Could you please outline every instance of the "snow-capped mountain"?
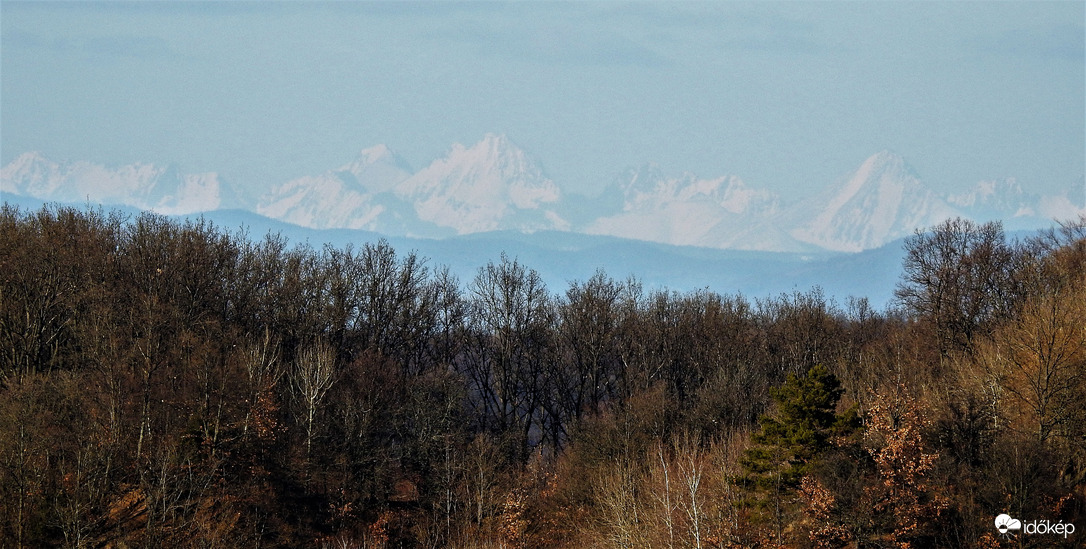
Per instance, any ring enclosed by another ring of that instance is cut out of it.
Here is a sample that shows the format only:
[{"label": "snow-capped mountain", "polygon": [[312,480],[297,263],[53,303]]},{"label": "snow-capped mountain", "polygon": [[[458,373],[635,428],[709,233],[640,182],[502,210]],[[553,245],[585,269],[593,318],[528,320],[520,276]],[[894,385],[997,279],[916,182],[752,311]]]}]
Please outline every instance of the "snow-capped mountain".
[{"label": "snow-capped mountain", "polygon": [[981,181],[967,191],[945,196],[929,189],[901,157],[889,152],[875,153],[849,174],[810,199],[789,204],[774,192],[747,184],[737,174],[706,178],[690,173],[672,175],[651,164],[623,173],[597,197],[567,197],[532,158],[505,136],[489,134],[473,146],[453,145],[446,155],[416,172],[383,144],[363,150],[346,164],[318,175],[298,177],[270,189],[257,200],[244,201],[215,174],[183,174],[176,168],[137,163],[113,169],[87,162],[57,163],[37,153],[25,153],[0,170],[0,193],[60,202],[125,205],[172,215],[236,208],[312,229],[362,229],[392,236],[436,238],[492,231],[567,231],[677,245],[724,249],[805,252],[823,250],[850,252],[873,249],[958,215],[979,221],[1000,219],[1011,229],[1037,228],[1051,222],[1086,215],[1086,183],[1079,182],[1060,195],[1044,196],[1027,193],[1015,178]]},{"label": "snow-capped mountain", "polygon": [[654,165],[647,165],[639,169],[628,171],[605,191],[606,202],[615,205],[615,211],[605,213],[583,227],[586,233],[641,239],[647,234],[653,235],[653,241],[671,244],[736,249],[796,249],[799,244],[786,234],[760,227],[764,221],[774,218],[780,211],[780,198],[770,191],[750,188],[737,175],[705,179],[688,172],[678,177],[669,177]]},{"label": "snow-capped mountain", "polygon": [[456,143],[445,157],[437,160],[396,187],[396,194],[413,205],[418,218],[451,229],[460,234],[509,229],[528,231],[551,229],[566,230],[570,225],[556,210],[563,196],[560,190],[524,152],[503,135],[489,134],[471,148]]},{"label": "snow-capped mountain", "polygon": [[393,191],[399,183],[410,177],[413,171],[407,161],[382,144],[362,150],[352,162],[343,167],[339,171],[342,176],[349,174],[354,177],[356,182],[370,192],[376,193]]},{"label": "snow-capped mountain", "polygon": [[37,152],[27,152],[0,170],[0,192],[60,202],[119,204],[171,215],[187,214],[237,206],[237,198],[233,191],[223,184],[216,173],[182,174],[175,166],[161,167],[150,164],[136,163],[113,169],[87,162],[60,163],[47,159]]},{"label": "snow-capped mountain", "polygon": [[271,190],[259,199],[255,212],[268,217],[311,228],[344,228],[407,233],[406,227],[413,224],[414,219],[403,220],[404,213],[411,210],[394,193],[397,185],[411,176],[411,170],[405,161],[383,145],[361,150],[353,161],[337,169],[315,176],[306,176],[289,181]]},{"label": "snow-capped mountain", "polygon": [[990,180],[978,182],[967,192],[952,194],[947,197],[948,203],[976,218],[985,219],[999,219],[1009,215],[1013,217],[1032,216],[1038,215],[1036,209],[1040,196],[1025,193],[1015,178],[1008,178],[1000,180]]},{"label": "snow-capped mountain", "polygon": [[525,231],[552,229],[565,230],[570,226],[555,209],[562,197],[559,189],[525,153],[504,136],[489,134],[470,148],[457,143],[444,157],[413,174],[405,162],[383,145],[363,150],[353,162],[324,174],[294,179],[274,189],[261,198],[256,211],[262,215],[312,228],[349,228],[418,236],[442,236],[511,229]]},{"label": "snow-capped mountain", "polygon": [[930,227],[961,213],[924,185],[899,155],[884,151],[870,157],[855,171],[811,200],[795,206],[790,217],[797,222],[790,234],[798,240],[831,250],[854,252],[877,247],[891,241],[911,234],[918,228]]},{"label": "snow-capped mountain", "polygon": [[1047,220],[1067,220],[1086,215],[1086,186],[1080,185],[1070,187],[1061,194],[1044,196],[1025,192],[1019,183],[1013,177],[1000,180],[992,180],[977,182],[969,191],[948,196],[947,201],[961,211],[965,216],[978,221],[1003,220],[1005,226],[1012,228],[1030,228],[1038,226]]}]

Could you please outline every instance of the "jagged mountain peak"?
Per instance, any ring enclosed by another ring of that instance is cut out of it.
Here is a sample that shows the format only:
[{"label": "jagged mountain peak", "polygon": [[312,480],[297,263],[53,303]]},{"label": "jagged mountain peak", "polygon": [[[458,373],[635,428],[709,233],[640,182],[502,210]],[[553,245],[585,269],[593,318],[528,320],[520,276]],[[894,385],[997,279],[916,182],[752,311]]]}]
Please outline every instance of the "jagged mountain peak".
[{"label": "jagged mountain peak", "polygon": [[745,249],[794,249],[801,246],[781,231],[768,230],[760,226],[760,221],[776,215],[779,197],[770,191],[748,187],[739,176],[731,175],[705,178],[687,170],[676,176],[668,174],[656,164],[646,164],[641,167],[629,169],[609,186],[600,202],[608,208],[601,216],[588,222],[585,228],[586,232],[684,245]]},{"label": "jagged mountain peak", "polygon": [[628,195],[633,192],[651,193],[657,191],[660,185],[665,184],[670,178],[658,163],[647,163],[635,168],[629,168],[615,180],[612,185]]},{"label": "jagged mountain peak", "polygon": [[510,174],[521,172],[543,175],[538,163],[504,134],[487,133],[481,140],[470,146],[466,146],[459,143],[455,144],[443,159],[436,161],[430,166],[441,165],[448,167],[457,166],[462,169],[473,170],[495,170]]},{"label": "jagged mountain peak", "polygon": [[385,145],[381,144],[361,150],[352,162],[339,168],[336,174],[325,174],[331,177],[337,177],[344,180],[347,185],[357,187],[357,190],[365,192],[384,192],[392,190],[400,183],[410,177],[413,171],[408,162]]},{"label": "jagged mountain peak", "polygon": [[[503,134],[488,133],[478,142],[469,147],[456,143],[443,158],[438,159],[412,177],[415,188],[427,181],[432,183],[437,179],[441,179],[448,184],[454,179],[461,185],[469,184],[473,185],[480,184],[487,185],[502,182],[512,185],[533,185],[546,182],[547,186],[553,185],[535,160]],[[555,185],[553,191],[558,192]]]},{"label": "jagged mountain peak", "polygon": [[629,169],[618,179],[613,182],[607,193],[614,195],[621,195],[627,210],[632,209],[634,204],[646,202],[703,201],[715,203],[733,213],[741,213],[754,201],[771,202],[775,203],[779,197],[767,190],[751,188],[739,177],[734,175],[726,175],[710,178],[703,178],[692,172],[685,171],[676,176],[667,174],[658,164],[650,163],[637,168]]},{"label": "jagged mountain peak", "polygon": [[932,226],[959,213],[925,185],[902,157],[889,151],[883,151],[866,158],[858,168],[812,199],[793,208],[793,219],[809,219],[790,232],[798,240],[836,251],[858,251],[875,247],[909,234],[917,228]]},{"label": "jagged mountain peak", "polygon": [[1009,178],[988,180],[977,182],[969,191],[948,195],[947,201],[956,206],[964,208],[986,208],[1004,212],[1009,211],[1013,213],[1024,201],[1034,198],[1026,194],[1018,180],[1013,177]]},{"label": "jagged mountain peak", "polygon": [[348,228],[374,230],[401,229],[402,213],[406,208],[402,202],[392,195],[398,185],[409,178],[413,172],[407,162],[383,143],[360,151],[350,163],[316,176],[303,176],[274,187],[262,196],[256,206],[256,212],[270,217],[313,228]]},{"label": "jagged mountain peak", "polygon": [[569,228],[550,205],[560,200],[560,191],[527,154],[504,135],[490,133],[471,146],[454,144],[446,154],[418,172],[412,173],[406,162],[383,144],[362,150],[351,164],[321,175],[298,178],[277,187],[263,197],[257,208],[259,213],[309,226],[366,228],[372,230],[387,228],[392,217],[396,226],[410,233],[466,233],[503,229],[531,230]]},{"label": "jagged mountain peak", "polygon": [[520,154],[524,151],[516,144],[504,133],[486,133],[480,141],[475,144],[472,148],[482,148],[497,154],[503,154],[511,152]]},{"label": "jagged mountain peak", "polygon": [[920,177],[901,155],[888,150],[884,150],[866,158],[857,169],[839,182],[833,192],[847,192],[851,190],[858,190],[865,186],[876,185],[899,184],[905,185],[916,184],[920,182]]},{"label": "jagged mountain peak", "polygon": [[387,146],[383,144],[379,144],[374,146],[363,149],[359,152],[354,161],[347,166],[353,166],[362,167],[379,164],[393,166],[408,172],[412,171],[408,162]]},{"label": "jagged mountain peak", "polygon": [[898,172],[906,174],[910,176],[919,178],[918,174],[905,157],[894,151],[888,149],[884,149],[869,156],[863,161],[857,171],[870,170],[876,172]]},{"label": "jagged mountain peak", "polygon": [[455,144],[446,156],[435,161],[404,182],[397,190],[398,195],[413,203],[420,218],[431,220],[438,225],[451,228],[461,234],[491,230],[514,229],[529,231],[543,229],[567,229],[570,225],[550,207],[561,200],[561,190],[527,154],[504,135],[488,133],[483,139],[470,147]]},{"label": "jagged mountain peak", "polygon": [[491,147],[502,147],[515,146],[510,138],[504,133],[487,132],[479,142],[479,144],[484,144]]},{"label": "jagged mountain peak", "polygon": [[864,164],[874,163],[879,164],[905,165],[906,162],[903,156],[889,149],[884,149],[869,156],[863,163]]}]

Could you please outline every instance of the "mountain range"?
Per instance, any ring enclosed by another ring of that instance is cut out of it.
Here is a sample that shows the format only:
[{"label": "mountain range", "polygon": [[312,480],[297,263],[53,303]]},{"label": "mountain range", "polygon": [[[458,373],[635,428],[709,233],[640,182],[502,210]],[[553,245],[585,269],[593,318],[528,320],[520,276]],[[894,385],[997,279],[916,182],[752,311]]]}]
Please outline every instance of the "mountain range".
[{"label": "mountain range", "polygon": [[901,156],[885,151],[873,154],[852,171],[809,198],[796,201],[750,184],[736,174],[705,178],[692,173],[668,174],[652,163],[620,173],[599,195],[589,197],[564,193],[531,156],[503,135],[489,134],[473,146],[455,145],[443,156],[418,171],[383,144],[366,149],[341,167],[280,183],[251,199],[214,173],[184,174],[177,167],[136,164],[112,168],[84,161],[57,162],[34,152],[25,153],[0,170],[0,193],[49,201],[122,205],[174,215],[225,210],[243,210],[310,229],[360,229],[394,237],[439,238],[495,232],[568,232],[704,248],[790,252],[855,252],[874,249],[957,215],[979,221],[1002,219],[1010,229],[1034,228],[1086,214],[1086,189],[1080,184],[1057,196],[1028,194],[1015,179],[982,181],[966,192],[946,195],[929,188]]}]

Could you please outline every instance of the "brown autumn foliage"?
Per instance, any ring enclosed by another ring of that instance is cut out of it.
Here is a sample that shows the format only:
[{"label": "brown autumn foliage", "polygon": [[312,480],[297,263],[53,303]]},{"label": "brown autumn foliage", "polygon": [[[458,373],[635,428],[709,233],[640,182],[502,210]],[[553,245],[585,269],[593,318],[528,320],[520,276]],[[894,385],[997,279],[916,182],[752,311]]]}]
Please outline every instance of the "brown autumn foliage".
[{"label": "brown autumn foliage", "polygon": [[[896,308],[876,312],[861,298],[840,306],[814,289],[757,301],[709,292],[645,291],[636,280],[616,281],[602,271],[563,290],[546,287],[532,268],[504,255],[468,282],[382,241],[338,249],[290,245],[275,234],[255,239],[202,222],[51,207],[31,212],[4,206],[0,213],[0,546],[7,547],[981,547],[1010,546],[992,526],[995,514],[1086,525],[1086,322],[1086,219],[1021,241],[1008,240],[999,225],[953,220],[908,240]],[[1021,537],[1021,546],[1076,546],[1079,535]],[[816,433],[781,425],[781,418],[823,417]],[[857,419],[854,428],[824,427],[834,417]]]}]

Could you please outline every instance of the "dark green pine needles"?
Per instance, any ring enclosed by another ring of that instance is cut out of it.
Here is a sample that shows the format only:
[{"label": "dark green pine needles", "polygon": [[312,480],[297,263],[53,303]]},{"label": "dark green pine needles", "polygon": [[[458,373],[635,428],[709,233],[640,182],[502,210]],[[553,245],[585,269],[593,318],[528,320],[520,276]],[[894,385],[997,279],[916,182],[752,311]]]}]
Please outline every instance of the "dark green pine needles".
[{"label": "dark green pine needles", "polygon": [[843,392],[839,380],[822,365],[816,365],[803,377],[790,374],[783,386],[771,390],[771,395],[777,405],[775,415],[763,415],[760,420],[761,430],[752,437],[754,444],[740,461],[746,472],[744,481],[761,488],[795,488],[802,477],[808,474],[819,455],[829,448],[834,436],[846,436],[856,431],[859,426],[858,416],[853,408],[841,414],[836,414],[836,406]]}]

